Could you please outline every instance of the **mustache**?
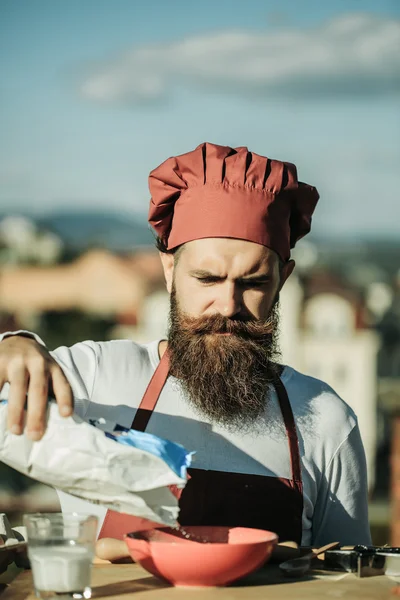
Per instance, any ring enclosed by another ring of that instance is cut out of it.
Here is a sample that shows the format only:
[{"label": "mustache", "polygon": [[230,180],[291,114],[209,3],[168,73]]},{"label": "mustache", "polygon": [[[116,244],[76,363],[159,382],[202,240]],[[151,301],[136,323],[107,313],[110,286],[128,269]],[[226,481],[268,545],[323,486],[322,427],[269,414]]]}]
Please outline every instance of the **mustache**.
[{"label": "mustache", "polygon": [[231,334],[243,338],[251,338],[252,340],[265,341],[269,340],[272,333],[274,333],[275,327],[274,318],[269,318],[268,320],[262,321],[249,318],[237,318],[233,319],[219,314],[214,314],[196,318],[182,315],[180,326],[181,330],[199,336],[214,334]]}]

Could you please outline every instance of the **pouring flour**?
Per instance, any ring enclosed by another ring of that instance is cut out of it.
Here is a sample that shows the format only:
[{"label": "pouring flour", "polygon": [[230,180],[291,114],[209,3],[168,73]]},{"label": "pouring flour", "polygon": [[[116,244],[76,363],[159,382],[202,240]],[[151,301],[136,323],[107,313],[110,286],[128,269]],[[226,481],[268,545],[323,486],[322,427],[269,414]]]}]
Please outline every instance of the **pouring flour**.
[{"label": "pouring flour", "polygon": [[188,469],[193,454],[180,445],[147,433],[127,429],[101,418],[87,422],[75,414],[67,418],[60,416],[56,402],[50,402],[48,406],[48,416],[46,433],[40,441],[33,442],[24,435],[16,436],[7,430],[7,401],[0,401],[0,460],[20,472],[36,480],[83,499],[110,509],[175,527],[179,511],[177,499],[168,486],[185,487]]}]

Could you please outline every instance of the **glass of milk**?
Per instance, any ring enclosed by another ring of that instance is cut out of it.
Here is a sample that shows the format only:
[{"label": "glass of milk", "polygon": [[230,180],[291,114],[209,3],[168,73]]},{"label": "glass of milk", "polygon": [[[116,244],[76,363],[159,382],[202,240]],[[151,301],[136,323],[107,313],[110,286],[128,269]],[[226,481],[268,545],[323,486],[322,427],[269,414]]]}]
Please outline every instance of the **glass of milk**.
[{"label": "glass of milk", "polygon": [[91,572],[97,529],[97,517],[75,513],[37,513],[24,515],[24,524],[27,530],[28,554],[31,566],[36,597],[45,600],[52,598],[64,599],[87,599],[91,597]]}]

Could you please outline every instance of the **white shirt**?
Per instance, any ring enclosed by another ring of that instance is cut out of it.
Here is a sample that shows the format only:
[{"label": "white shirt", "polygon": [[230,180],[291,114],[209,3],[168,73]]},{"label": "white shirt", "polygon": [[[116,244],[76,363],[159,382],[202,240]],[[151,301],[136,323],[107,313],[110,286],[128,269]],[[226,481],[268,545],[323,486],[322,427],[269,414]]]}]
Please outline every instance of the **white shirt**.
[{"label": "white shirt", "polygon": [[[366,462],[356,416],[350,407],[325,383],[302,374],[286,365],[281,376],[291,403],[299,439],[303,485],[302,545],[318,546],[333,541],[339,541],[343,544],[371,544],[368,519]],[[182,444],[189,450],[195,450],[194,468],[291,478],[291,471],[287,435],[277,398],[274,390],[266,407],[265,419],[259,426],[248,432],[231,432],[200,417],[185,399],[178,380],[169,376],[146,431]],[[75,411],[86,420],[103,417],[129,428],[150,380],[159,362],[158,340],[143,346],[127,340],[104,342],[83,341],[69,348],[61,347],[51,353],[62,368],[71,385],[75,401]],[[63,511],[83,511],[98,514],[101,523],[107,510],[63,493],[59,493]]]}]

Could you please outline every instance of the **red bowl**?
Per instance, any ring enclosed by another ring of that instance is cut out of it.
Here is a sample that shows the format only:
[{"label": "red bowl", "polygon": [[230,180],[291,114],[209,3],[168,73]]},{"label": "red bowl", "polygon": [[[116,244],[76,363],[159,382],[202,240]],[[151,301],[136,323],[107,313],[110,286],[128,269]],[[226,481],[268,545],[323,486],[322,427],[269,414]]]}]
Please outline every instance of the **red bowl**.
[{"label": "red bowl", "polygon": [[184,538],[183,532],[167,527],[129,533],[124,537],[132,559],[150,573],[167,581],[176,586],[223,586],[241,578],[256,570],[268,560],[278,540],[278,536],[272,532],[263,530],[239,527],[197,526],[185,526],[185,532],[203,541],[199,542]]}]

